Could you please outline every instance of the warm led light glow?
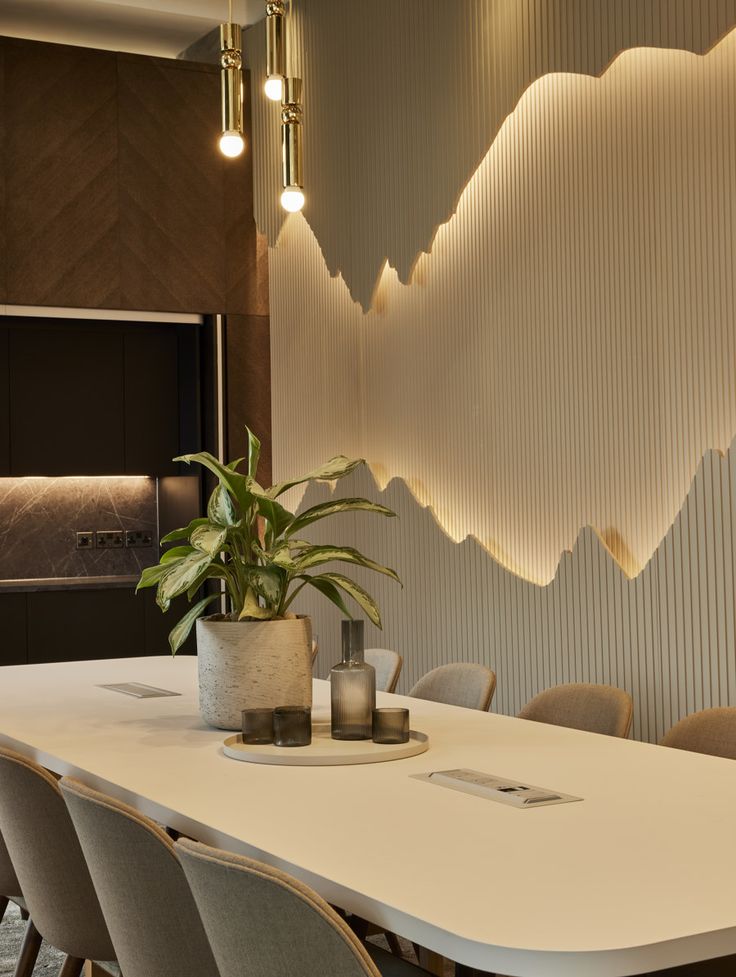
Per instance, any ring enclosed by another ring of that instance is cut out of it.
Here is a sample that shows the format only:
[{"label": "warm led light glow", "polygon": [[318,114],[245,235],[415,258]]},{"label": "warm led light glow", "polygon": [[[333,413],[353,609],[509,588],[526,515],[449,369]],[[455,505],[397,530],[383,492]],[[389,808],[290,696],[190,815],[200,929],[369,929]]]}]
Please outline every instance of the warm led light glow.
[{"label": "warm led light glow", "polygon": [[49,475],[15,476],[2,479],[5,484],[18,483],[27,483],[37,481],[41,481],[61,483],[83,480],[110,481],[110,482],[139,480],[140,481],[151,481],[155,480],[155,476],[143,475],[124,475],[120,474],[98,475],[88,475],[81,474],[77,475],[67,475],[61,476]]},{"label": "warm led light glow", "polygon": [[301,211],[305,202],[305,198],[301,189],[297,187],[287,187],[283,192],[281,196],[281,206],[287,211],[292,213]]},{"label": "warm led light glow", "polygon": [[221,136],[219,142],[220,151],[227,157],[231,158],[235,158],[241,155],[245,147],[245,143],[242,135],[236,131],[226,131]]},{"label": "warm led light glow", "polygon": [[268,78],[264,85],[264,91],[266,96],[273,101],[281,101],[283,90],[283,79],[279,74]]}]

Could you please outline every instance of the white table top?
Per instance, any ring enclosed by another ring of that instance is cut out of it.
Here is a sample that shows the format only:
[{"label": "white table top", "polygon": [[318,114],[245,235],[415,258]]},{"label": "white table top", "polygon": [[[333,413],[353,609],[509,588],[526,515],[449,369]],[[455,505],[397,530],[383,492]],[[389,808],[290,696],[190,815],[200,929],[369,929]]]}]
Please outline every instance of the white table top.
[{"label": "white table top", "polygon": [[[277,767],[234,762],[222,756],[221,743],[228,734],[205,726],[197,714],[195,659],[182,657],[6,667],[0,670],[0,740],[61,774],[71,773],[202,841],[263,858],[310,883],[327,899],[462,963],[507,975],[617,977],[736,952],[736,766],[734,762],[393,696],[390,703],[410,705],[413,726],[430,734],[430,751],[415,758],[357,767]],[[584,802],[521,810],[416,780],[409,775],[463,766],[582,796]],[[102,683],[137,681],[184,693],[181,697],[137,699],[95,687]],[[328,683],[315,681],[315,704],[327,702]]]}]

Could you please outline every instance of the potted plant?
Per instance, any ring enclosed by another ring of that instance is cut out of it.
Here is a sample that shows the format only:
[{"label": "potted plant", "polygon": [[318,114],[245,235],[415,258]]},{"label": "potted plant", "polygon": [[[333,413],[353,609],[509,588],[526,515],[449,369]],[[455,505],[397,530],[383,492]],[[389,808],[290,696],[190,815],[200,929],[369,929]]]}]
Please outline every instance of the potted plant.
[{"label": "potted plant", "polygon": [[[324,569],[326,563],[341,562],[369,568],[399,581],[396,572],[373,561],[352,548],[316,544],[299,537],[303,529],[327,517],[343,512],[366,511],[394,517],[394,511],[363,498],[338,499],[311,507],[297,515],[287,510],[278,500],[289,488],[314,480],[340,480],[363,462],[338,455],[313,471],[263,489],[256,480],[261,443],[248,428],[248,456],[224,465],[208,452],[185,455],[173,460],[199,464],[212,471],[219,481],[209,500],[206,515],[162,538],[161,543],[176,541],[178,545],[164,551],[159,564],[143,570],[137,589],[157,586],[156,604],[165,612],[174,598],[185,593],[190,603],[207,579],[223,581],[228,613],[202,617],[209,605],[221,598],[220,592],[198,600],[177,623],[168,637],[174,655],[196,623],[201,714],[209,724],[226,729],[240,729],[241,709],[252,706],[311,705],[311,621],[290,611],[293,600],[304,587],[313,587],[351,618],[345,597],[352,598],[373,623],[381,627],[380,613],[374,600],[361,586],[341,573]],[[247,462],[247,475],[237,470],[242,462]]]}]

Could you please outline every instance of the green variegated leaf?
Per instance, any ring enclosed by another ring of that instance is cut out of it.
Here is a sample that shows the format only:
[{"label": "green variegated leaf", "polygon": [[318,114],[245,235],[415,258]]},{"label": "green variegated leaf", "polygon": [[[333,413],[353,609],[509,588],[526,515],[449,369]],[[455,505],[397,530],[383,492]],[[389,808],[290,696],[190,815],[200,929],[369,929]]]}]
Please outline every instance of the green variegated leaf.
[{"label": "green variegated leaf", "polygon": [[388,576],[400,583],[398,575],[393,569],[383,566],[364,556],[355,549],[350,547],[335,547],[327,545],[314,545],[302,551],[294,561],[299,571],[334,561],[345,562],[365,567]]},{"label": "green variegated leaf", "polygon": [[199,527],[192,533],[191,539],[191,543],[196,549],[213,557],[220,551],[226,540],[227,536],[227,529],[207,524]]},{"label": "green variegated leaf", "polygon": [[187,591],[187,598],[190,602],[207,579],[227,579],[227,572],[224,564],[218,561],[213,561],[205,568],[189,587]]},{"label": "green variegated leaf", "polygon": [[397,516],[394,511],[386,507],[363,498],[344,498],[314,506],[297,515],[287,531],[287,536],[297,532],[314,522],[332,515],[339,513],[355,511],[367,511],[377,513],[389,517]]},{"label": "green variegated leaf", "polygon": [[210,522],[215,525],[221,527],[232,527],[239,521],[227,489],[222,485],[218,485],[214,490],[210,498],[208,505],[208,517]]},{"label": "green variegated leaf", "polygon": [[142,589],[148,588],[156,585],[169,567],[159,564],[157,565],[145,568],[141,571],[141,576],[136,588],[136,592]]},{"label": "green variegated leaf", "polygon": [[228,466],[224,465],[208,452],[200,452],[201,453],[183,455],[172,460],[189,464],[193,462],[198,463],[212,471],[231,493],[238,503],[242,513],[246,513],[253,501],[251,495],[247,488],[247,477],[231,470]]},{"label": "green variegated leaf", "polygon": [[281,599],[285,575],[276,568],[258,567],[246,567],[242,569],[251,588],[266,601],[267,605],[278,606]]},{"label": "green variegated leaf", "polygon": [[272,498],[276,498],[292,487],[305,482],[315,480],[337,480],[347,475],[364,462],[364,459],[349,459],[345,456],[339,455],[332,458],[323,465],[294,479],[279,483],[268,489],[268,495]]},{"label": "green variegated leaf", "polygon": [[205,524],[208,520],[203,517],[198,517],[190,522],[188,526],[172,531],[160,540],[161,544],[181,539],[188,539],[195,528],[200,525]]},{"label": "green variegated leaf", "polygon": [[246,430],[248,437],[248,473],[252,480],[256,478],[260,455],[261,443],[252,431],[246,425]]},{"label": "green variegated leaf", "polygon": [[197,578],[202,571],[211,561],[211,557],[206,553],[196,550],[172,565],[159,583],[159,597],[164,601],[169,601],[187,590]]},{"label": "green variegated leaf", "polygon": [[298,569],[295,560],[291,555],[287,549],[283,549],[271,554],[271,562],[287,571],[294,571]]},{"label": "green variegated leaf", "polygon": [[382,628],[380,613],[377,605],[373,598],[361,586],[339,573],[329,572],[320,575],[320,578],[329,582],[343,590],[357,602],[376,627]]},{"label": "green variegated leaf", "polygon": [[230,471],[236,471],[239,466],[245,459],[243,456],[233,461],[229,462],[226,466]]},{"label": "green variegated leaf", "polygon": [[165,551],[162,555],[160,562],[168,568],[168,565],[191,554],[196,549],[192,546],[187,544],[182,546],[173,547]]},{"label": "green variegated leaf", "polygon": [[244,606],[239,616],[240,621],[246,618],[252,618],[260,620],[268,620],[273,618],[275,614],[274,609],[260,606],[253,592],[249,591],[246,596]]},{"label": "green variegated leaf", "polygon": [[195,622],[204,612],[207,606],[215,600],[219,599],[220,594],[213,594],[203,599],[191,608],[187,612],[169,634],[169,642],[173,656],[188,637]]},{"label": "green variegated leaf", "polygon": [[273,531],[274,538],[279,538],[294,519],[294,515],[273,499],[253,480],[249,480],[248,488],[256,502],[259,514],[269,523]]},{"label": "green variegated leaf", "polygon": [[348,618],[353,618],[336,586],[320,575],[311,577],[304,575],[303,579],[330,600]]}]

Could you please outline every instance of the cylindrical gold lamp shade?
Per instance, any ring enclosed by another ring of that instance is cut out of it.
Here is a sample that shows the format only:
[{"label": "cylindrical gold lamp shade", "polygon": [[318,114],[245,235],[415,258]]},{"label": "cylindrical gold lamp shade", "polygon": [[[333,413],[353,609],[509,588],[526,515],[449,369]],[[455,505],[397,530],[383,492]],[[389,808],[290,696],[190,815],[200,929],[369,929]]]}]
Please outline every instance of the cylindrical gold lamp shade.
[{"label": "cylindrical gold lamp shade", "polygon": [[284,188],[303,187],[302,156],[302,133],[301,78],[287,78],[284,82],[284,93],[282,107],[282,179]]},{"label": "cylindrical gold lamp shade", "polygon": [[228,156],[239,155],[242,151],[243,115],[242,40],[242,29],[239,24],[228,23],[220,25],[221,44],[222,137],[220,144],[221,150]]},{"label": "cylindrical gold lamp shade", "polygon": [[221,75],[222,95],[222,132],[243,132],[243,89],[242,70],[234,68],[222,69]]},{"label": "cylindrical gold lamp shade", "polygon": [[285,49],[283,33],[284,15],[284,5],[282,0],[271,0],[266,4],[267,20],[266,18],[267,56],[266,73],[268,78],[285,75]]}]

